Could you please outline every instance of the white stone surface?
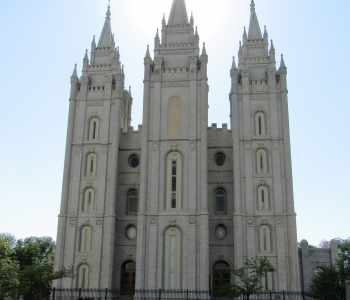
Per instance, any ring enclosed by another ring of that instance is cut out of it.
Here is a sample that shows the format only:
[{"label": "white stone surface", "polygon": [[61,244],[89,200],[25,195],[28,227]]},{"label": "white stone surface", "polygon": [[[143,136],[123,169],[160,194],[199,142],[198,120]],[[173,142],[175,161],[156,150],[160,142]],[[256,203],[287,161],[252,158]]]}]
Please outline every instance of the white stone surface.
[{"label": "white stone surface", "polygon": [[[89,265],[90,288],[120,288],[121,265],[128,261],[136,261],[136,288],[153,289],[168,287],[187,289],[208,290],[212,283],[209,276],[216,261],[225,261],[233,268],[240,267],[247,257],[268,256],[276,269],[273,286],[277,290],[299,290],[295,212],[293,196],[288,111],[287,82],[287,70],[284,63],[276,70],[275,49],[268,43],[266,31],[262,36],[253,2],[251,6],[251,18],[249,34],[245,32],[237,63],[232,64],[230,101],[231,115],[231,130],[224,124],[221,129],[217,125],[208,128],[208,93],[207,72],[208,56],[204,46],[200,51],[199,38],[192,19],[188,18],[184,0],[174,0],[168,23],[164,19],[161,32],[156,34],[153,58],[148,48],[144,61],[144,95],[142,127],[135,131],[130,127],[132,96],[124,87],[124,74],[111,30],[111,17],[109,8],[98,46],[93,39],[90,57],[84,57],[82,75],[79,79],[75,68],[71,80],[71,92],[61,209],[58,226],[56,268],[72,267],[75,272],[81,264]],[[178,206],[174,209],[169,209],[170,185],[167,158],[172,151],[179,152],[181,159],[177,175]],[[80,228],[88,224],[93,230],[93,249],[88,253],[79,253]],[[95,190],[96,209],[88,214],[80,212],[82,197],[87,187]],[[139,191],[139,207],[137,215],[127,215],[127,191],[132,188]],[[262,211],[258,207],[257,190],[260,185],[269,186],[270,209]],[[218,187],[226,190],[226,209],[224,214],[217,214],[215,208],[215,191]],[[271,252],[261,252],[260,226],[268,226],[271,232]],[[97,155],[97,176],[86,176],[85,161],[89,152]],[[267,167],[263,174],[257,172],[256,152],[260,149],[267,151]],[[99,119],[98,137],[89,141],[89,120]],[[74,277],[57,281],[57,287],[76,288],[78,279]],[[257,136],[256,113],[264,114],[263,136]],[[140,165],[135,168],[130,167],[127,160],[132,153],[140,156]],[[214,158],[218,151],[224,152],[226,157],[224,165],[218,167]],[[137,227],[137,239],[127,239],[126,229],[133,225]],[[217,238],[215,231],[219,224],[228,230],[225,238]],[[176,228],[176,237],[172,238],[165,234],[169,229]],[[173,275],[164,274],[165,270],[172,270]]]}]

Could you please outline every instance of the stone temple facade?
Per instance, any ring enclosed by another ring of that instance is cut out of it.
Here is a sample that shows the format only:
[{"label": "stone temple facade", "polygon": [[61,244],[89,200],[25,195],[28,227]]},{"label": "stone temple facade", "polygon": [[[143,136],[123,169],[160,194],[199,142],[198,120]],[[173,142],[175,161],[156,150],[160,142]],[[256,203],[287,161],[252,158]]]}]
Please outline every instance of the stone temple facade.
[{"label": "stone temple facade", "polygon": [[244,31],[237,62],[233,60],[231,68],[230,113],[230,125],[208,127],[208,82],[207,73],[208,55],[204,46],[200,47],[199,36],[193,17],[188,17],[184,0],[174,0],[168,20],[163,18],[161,31],[156,33],[153,56],[148,47],[144,59],[144,88],[142,125],[135,131],[130,125],[133,98],[130,91],[124,87],[124,72],[111,28],[111,14],[108,8],[104,26],[97,44],[93,38],[90,53],[86,52],[80,77],[76,67],[72,76],[66,153],[61,210],[59,217],[56,263],[57,269],[72,268],[73,276],[57,281],[58,288],[115,288],[127,292],[133,289],[177,289],[208,290],[223,287],[232,281],[230,270],[240,267],[248,257],[268,257],[276,271],[265,276],[264,283],[266,288],[277,290],[300,290],[295,211],[293,196],[287,89],[287,69],[282,57],[280,65],[276,67],[275,50],[266,30],[262,33],[252,0],[249,32]]}]

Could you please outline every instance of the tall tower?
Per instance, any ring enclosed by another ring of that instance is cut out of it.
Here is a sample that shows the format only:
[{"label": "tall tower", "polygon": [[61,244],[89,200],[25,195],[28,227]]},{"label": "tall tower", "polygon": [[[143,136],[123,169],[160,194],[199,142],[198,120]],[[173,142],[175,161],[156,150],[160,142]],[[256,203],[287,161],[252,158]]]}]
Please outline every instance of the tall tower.
[{"label": "tall tower", "polygon": [[275,50],[273,43],[269,44],[267,30],[262,34],[256,13],[254,0],[252,0],[249,33],[244,28],[243,42],[240,46],[238,67],[233,61],[231,72],[232,80],[230,98],[232,116],[231,121],[234,155],[234,189],[235,193],[234,240],[235,265],[240,266],[246,257],[267,256],[275,267],[276,272],[268,277],[266,284],[276,290],[299,290],[299,278],[297,254],[296,217],[294,208],[288,110],[287,83],[287,69],[282,57],[280,67],[276,70]]},{"label": "tall tower", "polygon": [[59,219],[57,242],[56,269],[72,268],[73,276],[56,282],[58,288],[112,288],[114,254],[115,248],[116,208],[118,158],[121,133],[127,132],[130,124],[130,115],[132,100],[130,93],[124,89],[124,72],[120,62],[119,51],[116,47],[111,28],[111,13],[108,7],[104,26],[97,46],[94,38],[91,45],[91,54],[89,59],[87,50],[84,58],[82,74],[79,79],[76,66],[71,79],[71,89],[68,126],[61,209]]},{"label": "tall tower", "polygon": [[188,18],[184,0],[174,0],[172,6],[168,22],[163,17],[161,35],[157,32],[154,45],[154,58],[152,58],[148,48],[144,62],[145,67],[144,78],[144,108],[141,146],[142,154],[140,185],[140,200],[138,222],[136,288],[149,289],[161,288],[168,289],[208,289],[209,275],[208,254],[209,250],[208,239],[207,176],[207,134],[208,110],[207,55],[204,46],[200,55],[198,32],[194,27],[193,17]]}]

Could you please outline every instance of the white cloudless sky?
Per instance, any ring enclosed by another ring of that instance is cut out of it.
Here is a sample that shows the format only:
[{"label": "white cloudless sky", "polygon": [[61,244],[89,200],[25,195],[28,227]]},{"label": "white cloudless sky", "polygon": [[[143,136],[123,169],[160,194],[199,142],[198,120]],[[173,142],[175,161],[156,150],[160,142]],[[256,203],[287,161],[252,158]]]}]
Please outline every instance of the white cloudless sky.
[{"label": "white cloudless sky", "polygon": [[[69,80],[75,62],[80,66],[85,48],[89,48],[93,34],[99,36],[104,20],[107,1],[97,0],[55,0],[45,1],[3,0],[0,15],[0,31],[2,39],[0,50],[1,113],[0,182],[0,232],[9,232],[20,238],[31,236],[56,236],[57,218],[60,202],[68,108]],[[284,53],[288,69],[289,98],[294,185],[299,240],[306,238],[313,244],[317,244],[322,240],[337,237],[346,238],[350,236],[350,219],[349,176],[350,160],[349,121],[350,105],[348,72],[350,65],[347,57],[350,52],[347,12],[350,8],[350,3],[345,0],[330,1],[308,0],[256,0],[257,11],[261,27],[266,24],[270,36],[273,40],[278,54]],[[187,0],[188,12],[192,11],[202,41],[206,42],[209,59],[209,119],[210,123],[229,123],[229,106],[228,95],[230,88],[229,72],[233,55],[237,54],[243,27],[249,24],[249,0]],[[156,28],[160,27],[163,13],[168,16],[172,0],[112,0],[112,23],[126,73],[126,84],[131,85],[134,98],[133,117],[132,124],[136,126],[141,123],[142,103],[143,59],[147,43],[152,49]]]}]

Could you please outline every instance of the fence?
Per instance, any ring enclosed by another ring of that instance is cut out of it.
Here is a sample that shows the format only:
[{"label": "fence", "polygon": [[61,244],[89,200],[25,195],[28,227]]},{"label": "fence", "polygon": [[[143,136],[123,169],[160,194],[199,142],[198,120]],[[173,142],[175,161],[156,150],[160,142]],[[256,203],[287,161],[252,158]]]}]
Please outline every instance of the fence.
[{"label": "fence", "polygon": [[138,290],[128,295],[118,290],[100,289],[53,289],[50,296],[50,300],[126,300],[130,299],[137,300],[314,300],[311,296],[304,293],[294,292],[271,292],[261,293],[254,295],[246,295],[238,297],[230,296],[226,294],[225,296],[216,296],[204,291],[178,290]]}]

